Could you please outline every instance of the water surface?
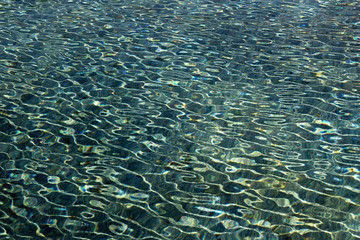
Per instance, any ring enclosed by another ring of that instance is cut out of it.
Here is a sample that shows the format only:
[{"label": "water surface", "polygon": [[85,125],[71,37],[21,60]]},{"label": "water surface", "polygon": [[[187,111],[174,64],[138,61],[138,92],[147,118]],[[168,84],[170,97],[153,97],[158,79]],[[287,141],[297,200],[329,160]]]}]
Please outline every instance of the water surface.
[{"label": "water surface", "polygon": [[0,239],[274,239],[360,239],[360,107],[360,17],[360,7],[356,1],[267,0],[257,1],[206,0],[176,1],[106,0],[32,1],[2,0],[0,7]]}]

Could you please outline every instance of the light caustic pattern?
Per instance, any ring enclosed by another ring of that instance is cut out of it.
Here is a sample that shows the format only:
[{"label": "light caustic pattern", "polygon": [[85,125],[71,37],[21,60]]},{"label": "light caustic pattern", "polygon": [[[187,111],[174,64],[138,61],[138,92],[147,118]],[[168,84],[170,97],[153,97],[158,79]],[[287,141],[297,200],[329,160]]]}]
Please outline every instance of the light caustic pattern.
[{"label": "light caustic pattern", "polygon": [[210,1],[205,0],[189,1],[115,1],[9,1],[0,1],[0,239],[259,239],[359,239],[360,141],[360,84],[360,10],[356,1],[288,1],[284,0],[254,1]]}]

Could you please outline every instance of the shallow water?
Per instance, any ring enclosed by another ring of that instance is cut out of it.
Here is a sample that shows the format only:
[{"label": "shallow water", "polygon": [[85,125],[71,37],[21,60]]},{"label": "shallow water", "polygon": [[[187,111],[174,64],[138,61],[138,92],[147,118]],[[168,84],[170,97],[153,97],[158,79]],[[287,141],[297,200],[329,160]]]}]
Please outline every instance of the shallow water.
[{"label": "shallow water", "polygon": [[4,1],[0,1],[0,239],[272,239],[360,239],[360,77],[360,5],[353,1],[214,0],[170,1],[125,0],[91,1]]}]

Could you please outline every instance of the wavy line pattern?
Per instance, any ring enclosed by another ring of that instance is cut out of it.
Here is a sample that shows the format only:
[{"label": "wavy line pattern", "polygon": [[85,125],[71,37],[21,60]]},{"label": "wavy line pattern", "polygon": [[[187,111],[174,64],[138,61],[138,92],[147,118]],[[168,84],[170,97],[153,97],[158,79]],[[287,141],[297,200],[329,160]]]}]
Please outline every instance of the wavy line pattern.
[{"label": "wavy line pattern", "polygon": [[360,93],[360,19],[360,5],[355,1],[279,0],[262,1],[200,0],[169,1],[63,0],[47,1],[3,0],[0,6],[0,239],[261,239],[360,239]]}]

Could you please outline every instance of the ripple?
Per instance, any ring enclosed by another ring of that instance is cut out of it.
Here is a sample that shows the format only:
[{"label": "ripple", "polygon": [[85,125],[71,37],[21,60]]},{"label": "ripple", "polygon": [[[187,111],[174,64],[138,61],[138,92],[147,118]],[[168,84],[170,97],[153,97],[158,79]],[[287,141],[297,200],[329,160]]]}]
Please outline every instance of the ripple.
[{"label": "ripple", "polygon": [[5,1],[1,7],[0,63],[0,234],[15,238],[44,238],[51,239],[70,238],[97,239],[119,238],[124,239],[306,239],[350,239],[358,237],[359,191],[360,185],[358,157],[360,151],[358,63],[358,5],[353,1],[270,1],[195,1],[172,2],[160,0],[155,2],[135,1],[44,1],[20,1]]}]

